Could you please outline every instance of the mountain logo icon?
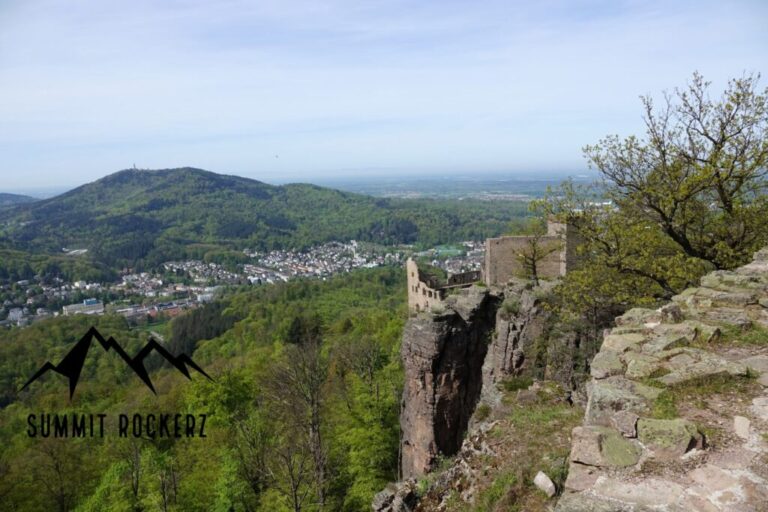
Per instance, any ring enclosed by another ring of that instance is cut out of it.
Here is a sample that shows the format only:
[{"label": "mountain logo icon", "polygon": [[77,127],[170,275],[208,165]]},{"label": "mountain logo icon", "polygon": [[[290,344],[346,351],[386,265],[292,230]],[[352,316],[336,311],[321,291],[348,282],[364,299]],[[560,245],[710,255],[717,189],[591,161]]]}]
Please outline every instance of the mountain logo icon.
[{"label": "mountain logo icon", "polygon": [[67,377],[69,381],[70,399],[73,397],[85,360],[94,339],[94,337],[105,351],[114,350],[155,395],[156,391],[144,365],[144,359],[155,351],[191,381],[190,367],[212,381],[211,377],[186,354],[174,356],[155,340],[151,337],[146,344],[132,359],[111,336],[106,340],[95,327],[91,327],[59,363],[55,366],[48,360],[24,385],[20,391],[25,389],[33,382],[50,370]]}]

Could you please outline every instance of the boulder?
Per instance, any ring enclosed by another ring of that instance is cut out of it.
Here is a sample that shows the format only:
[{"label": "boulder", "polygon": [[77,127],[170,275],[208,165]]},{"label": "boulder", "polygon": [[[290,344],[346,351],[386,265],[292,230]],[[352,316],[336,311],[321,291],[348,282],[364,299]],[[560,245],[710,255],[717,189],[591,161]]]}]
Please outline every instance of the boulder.
[{"label": "boulder", "polygon": [[734,416],[734,430],[737,435],[741,438],[745,440],[749,440],[750,430],[750,421],[746,417],[740,416]]},{"label": "boulder", "polygon": [[617,375],[624,372],[624,367],[617,353],[612,351],[600,351],[594,358],[591,364],[590,371],[592,377],[599,379],[603,379],[613,375]]},{"label": "boulder", "polygon": [[646,336],[642,334],[638,333],[615,334],[611,333],[604,338],[601,348],[601,351],[613,351],[618,353],[622,353],[632,349],[636,351],[640,343],[646,340]]},{"label": "boulder", "polygon": [[758,276],[746,274],[741,274],[730,271],[715,271],[705,275],[701,279],[701,286],[715,290],[721,290],[726,291],[742,289],[764,289],[764,284]]},{"label": "boulder", "polygon": [[633,438],[637,437],[637,422],[640,417],[636,414],[629,411],[617,411],[611,418],[611,423],[613,427],[625,437],[629,438]]},{"label": "boulder", "polygon": [[679,334],[669,333],[671,334],[665,334],[650,340],[642,346],[642,352],[649,354],[658,354],[664,351],[688,345],[690,341],[689,335]]},{"label": "boulder", "polygon": [[717,375],[722,375],[726,374],[734,376],[742,376],[747,374],[747,367],[742,363],[732,362],[708,352],[691,349],[685,349],[684,353],[691,357],[688,359],[679,359],[677,365],[673,365],[671,372],[659,378],[658,381],[667,385],[673,385],[699,378]]},{"label": "boulder", "polygon": [[541,471],[539,471],[536,475],[533,482],[535,486],[545,493],[549,497],[553,497],[556,493],[556,486],[552,481],[546,474]]},{"label": "boulder", "polygon": [[661,314],[655,310],[644,308],[633,308],[615,319],[616,325],[620,326],[631,325],[642,325],[648,323],[656,323],[661,321]]},{"label": "boulder", "polygon": [[575,427],[572,433],[572,442],[571,461],[583,464],[600,467],[623,467],[635,465],[639,460],[642,449],[634,442],[624,438],[615,430],[610,428],[593,426],[591,427]]},{"label": "boulder", "polygon": [[722,323],[744,329],[748,328],[753,324],[744,308],[733,308],[719,307],[717,308],[710,308],[701,310],[695,315],[706,321],[717,323]]},{"label": "boulder", "polygon": [[587,385],[589,397],[585,413],[585,424],[590,425],[610,425],[612,416],[619,411],[628,411],[641,415],[648,411],[650,403],[657,397],[661,390],[630,381],[622,378],[612,377],[607,379],[590,381]]},{"label": "boulder", "polygon": [[763,420],[768,421],[768,397],[762,396],[753,399],[750,409],[757,417]]},{"label": "boulder", "polygon": [[622,355],[623,360],[627,363],[627,367],[625,375],[629,378],[634,379],[640,379],[648,377],[660,368],[659,359],[652,355],[634,352],[628,352]]},{"label": "boulder", "polygon": [[739,362],[752,370],[754,370],[762,374],[768,373],[768,355],[758,355],[740,360]]},{"label": "boulder", "polygon": [[567,490],[574,491],[583,491],[591,487],[596,481],[599,476],[599,471],[597,467],[579,463],[571,462],[569,466],[568,476],[564,485]]},{"label": "boulder", "polygon": [[597,495],[633,506],[633,510],[669,510],[668,506],[674,508],[676,503],[685,492],[685,488],[677,483],[669,480],[654,478],[648,478],[640,482],[630,482],[608,477],[600,477],[594,487],[594,491]]},{"label": "boulder", "polygon": [[372,510],[375,512],[386,512],[391,510],[391,505],[394,500],[396,491],[391,483],[387,488],[381,491],[375,495],[372,504]]},{"label": "boulder", "polygon": [[673,303],[669,303],[658,310],[660,317],[661,322],[666,324],[671,323],[678,323],[682,321],[684,317],[682,310],[678,304]]},{"label": "boulder", "polygon": [[662,324],[654,329],[654,333],[661,335],[676,335],[685,336],[691,342],[695,341],[704,344],[709,343],[717,338],[721,334],[720,329],[716,326],[709,325],[696,320],[686,320],[675,324]]},{"label": "boulder", "polygon": [[637,512],[637,509],[631,505],[627,504],[618,503],[614,500],[604,499],[604,500],[592,495],[577,493],[569,493],[561,497],[555,509],[555,512]]},{"label": "boulder", "polygon": [[704,447],[704,437],[693,423],[687,420],[679,418],[670,420],[640,418],[637,424],[638,439],[648,448],[653,451],[656,458],[672,459],[680,457],[691,449]]}]

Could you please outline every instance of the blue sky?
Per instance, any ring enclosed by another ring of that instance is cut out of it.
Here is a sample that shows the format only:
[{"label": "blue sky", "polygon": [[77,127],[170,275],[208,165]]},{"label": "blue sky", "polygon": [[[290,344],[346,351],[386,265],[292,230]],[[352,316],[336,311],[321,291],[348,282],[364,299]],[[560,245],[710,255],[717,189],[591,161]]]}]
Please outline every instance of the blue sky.
[{"label": "blue sky", "polygon": [[758,1],[451,1],[268,1],[98,0],[0,0],[0,190],[76,185],[127,167],[159,168],[189,165],[273,182],[306,181],[323,177],[503,172],[583,171],[586,166],[580,148],[608,134],[643,133],[638,96],[684,85],[696,69],[721,90],[728,78],[768,70],[768,2]]}]

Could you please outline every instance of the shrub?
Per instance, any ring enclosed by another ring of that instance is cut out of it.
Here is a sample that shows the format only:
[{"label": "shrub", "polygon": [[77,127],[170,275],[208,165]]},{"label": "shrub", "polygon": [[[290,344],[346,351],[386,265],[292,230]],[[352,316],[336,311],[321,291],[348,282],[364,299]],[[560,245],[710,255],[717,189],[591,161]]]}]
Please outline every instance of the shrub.
[{"label": "shrub", "polygon": [[482,403],[476,408],[475,415],[475,419],[478,421],[483,421],[489,417],[491,412],[491,407],[487,404]]},{"label": "shrub", "polygon": [[518,315],[520,308],[520,304],[519,300],[515,297],[510,297],[505,299],[501,306],[501,314],[502,318],[507,319],[511,318],[514,315]]}]

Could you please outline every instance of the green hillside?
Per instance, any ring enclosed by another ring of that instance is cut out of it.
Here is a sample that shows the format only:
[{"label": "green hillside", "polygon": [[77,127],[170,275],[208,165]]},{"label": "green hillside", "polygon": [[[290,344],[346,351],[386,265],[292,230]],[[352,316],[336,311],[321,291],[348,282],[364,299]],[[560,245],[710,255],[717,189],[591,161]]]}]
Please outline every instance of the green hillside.
[{"label": "green hillside", "polygon": [[0,208],[18,204],[28,203],[33,202],[38,200],[28,196],[8,193],[0,193]]},{"label": "green hillside", "polygon": [[501,234],[511,217],[524,214],[526,204],[517,202],[500,202],[382,199],[305,184],[275,186],[249,179],[190,168],[150,171],[133,169],[121,171],[53,198],[16,206],[0,213],[0,247],[34,253],[60,254],[63,249],[88,249],[88,258],[112,266],[154,265],[165,260],[186,257],[200,257],[209,250],[253,248],[257,249],[300,248],[332,240],[356,239],[387,244],[398,243],[434,244]]}]

